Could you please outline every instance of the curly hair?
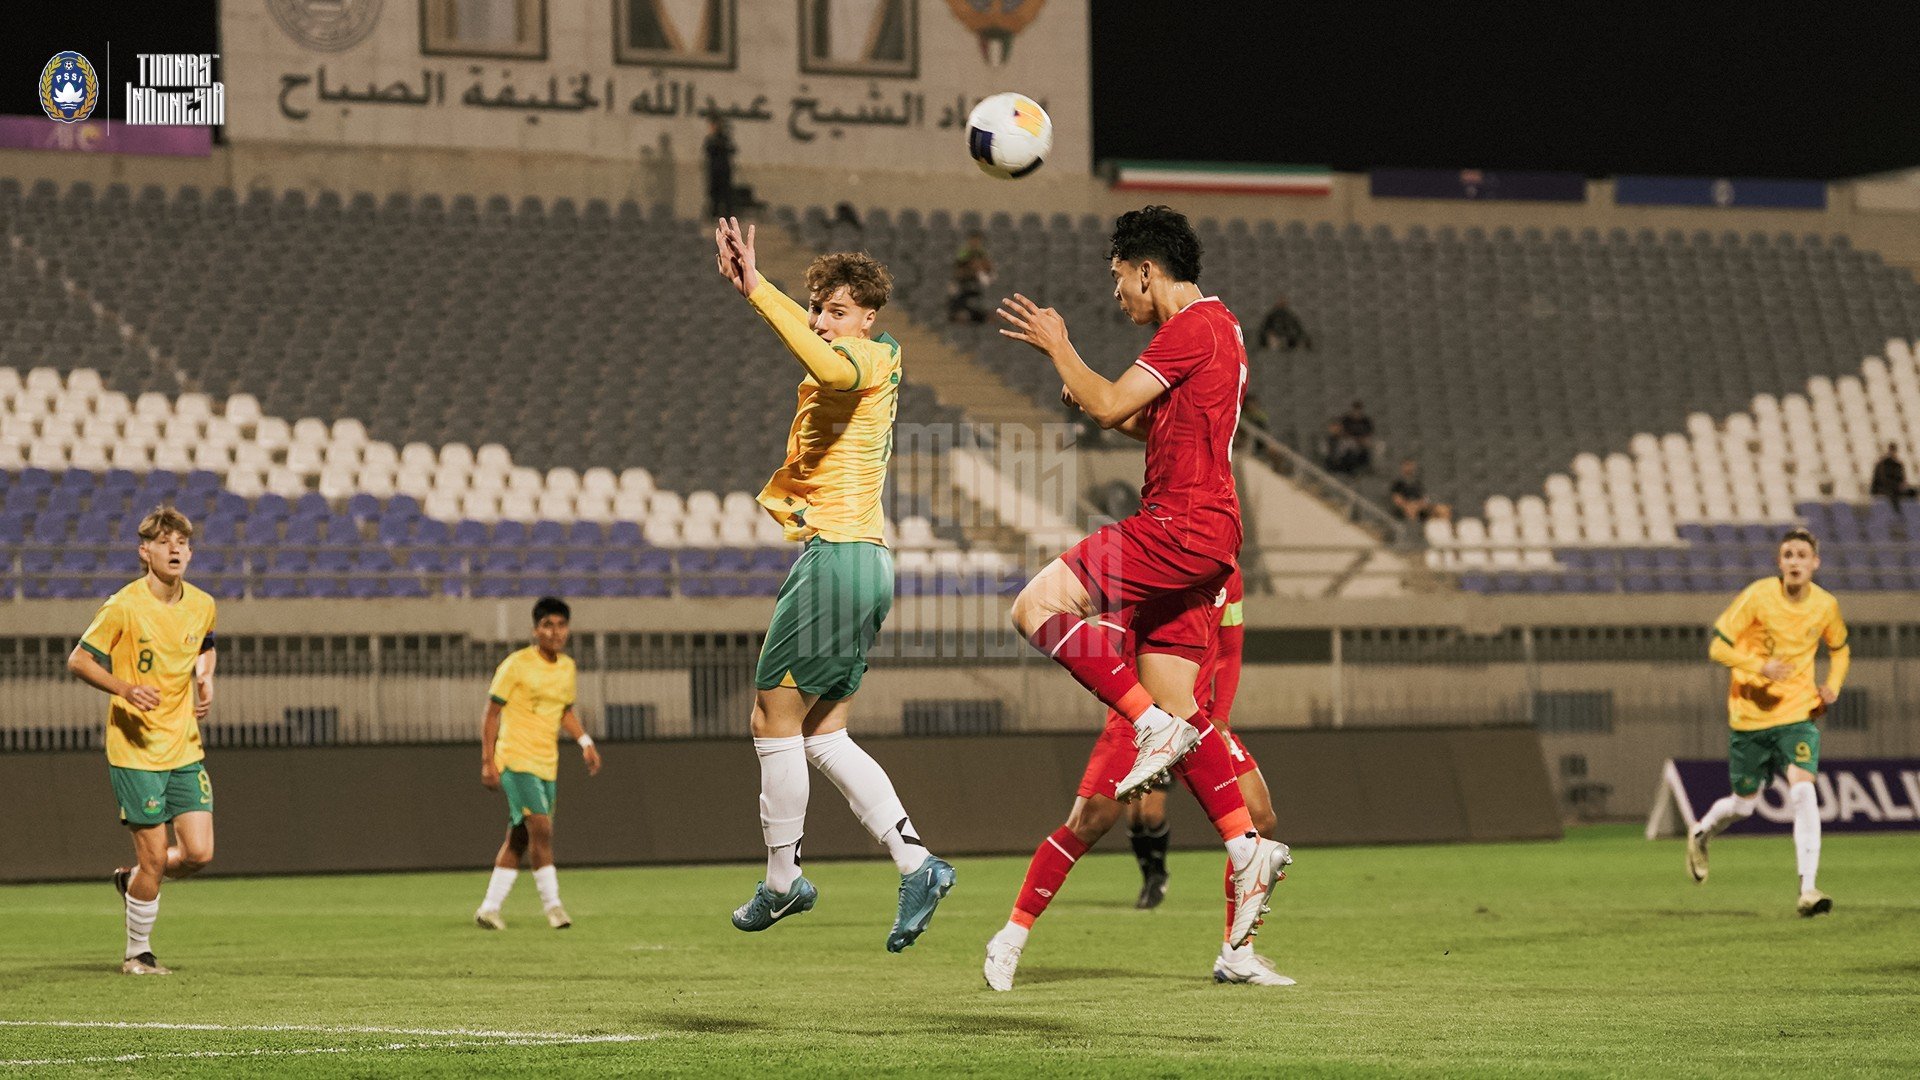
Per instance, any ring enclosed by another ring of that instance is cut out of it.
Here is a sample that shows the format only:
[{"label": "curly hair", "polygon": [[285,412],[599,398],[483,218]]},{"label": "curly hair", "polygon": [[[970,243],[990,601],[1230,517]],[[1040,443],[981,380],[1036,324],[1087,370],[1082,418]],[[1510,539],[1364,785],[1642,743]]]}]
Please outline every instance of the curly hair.
[{"label": "curly hair", "polygon": [[885,266],[864,252],[839,252],[819,256],[808,266],[805,276],[805,285],[810,298],[824,299],[830,296],[841,286],[846,286],[854,303],[863,308],[878,310],[888,302],[893,284],[892,276]]},{"label": "curly hair", "polygon": [[1184,215],[1164,205],[1152,205],[1123,214],[1116,220],[1109,251],[1109,258],[1134,263],[1150,259],[1176,281],[1197,283],[1200,275],[1201,246],[1197,234]]}]

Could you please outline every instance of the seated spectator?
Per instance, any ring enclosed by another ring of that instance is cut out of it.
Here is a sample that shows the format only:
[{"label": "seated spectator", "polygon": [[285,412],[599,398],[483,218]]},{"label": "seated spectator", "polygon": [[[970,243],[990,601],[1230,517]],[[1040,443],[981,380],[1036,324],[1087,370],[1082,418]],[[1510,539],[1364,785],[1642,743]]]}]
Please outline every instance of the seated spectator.
[{"label": "seated spectator", "polygon": [[1413,522],[1424,522],[1431,519],[1450,520],[1452,515],[1450,505],[1434,502],[1427,498],[1416,461],[1407,458],[1401,465],[1400,474],[1390,486],[1389,492],[1397,513],[1403,519]]},{"label": "seated spectator", "polygon": [[1299,348],[1311,350],[1313,346],[1311,337],[1302,322],[1289,306],[1286,296],[1278,297],[1262,323],[1259,340],[1262,348],[1289,351]]},{"label": "seated spectator", "polygon": [[1362,456],[1356,443],[1347,435],[1342,421],[1338,418],[1328,421],[1322,449],[1322,462],[1325,469],[1335,474],[1348,475],[1358,471],[1362,463]]},{"label": "seated spectator", "polygon": [[845,225],[859,231],[864,231],[864,226],[857,211],[851,203],[843,201],[837,204],[832,222],[835,225]]},{"label": "seated spectator", "polygon": [[1875,465],[1870,482],[1870,495],[1874,497],[1887,497],[1897,513],[1902,498],[1912,498],[1916,496],[1916,488],[1908,484],[1904,464],[1898,459],[1898,444],[1888,444],[1886,455]]},{"label": "seated spectator", "polygon": [[955,256],[949,293],[948,317],[950,322],[969,321],[982,324],[988,315],[980,299],[992,281],[993,264],[984,247],[984,235],[976,231],[969,235],[966,243]]},{"label": "seated spectator", "polygon": [[1354,400],[1349,410],[1339,421],[1346,436],[1353,443],[1356,462],[1352,471],[1371,469],[1375,448],[1374,425],[1360,400]]}]

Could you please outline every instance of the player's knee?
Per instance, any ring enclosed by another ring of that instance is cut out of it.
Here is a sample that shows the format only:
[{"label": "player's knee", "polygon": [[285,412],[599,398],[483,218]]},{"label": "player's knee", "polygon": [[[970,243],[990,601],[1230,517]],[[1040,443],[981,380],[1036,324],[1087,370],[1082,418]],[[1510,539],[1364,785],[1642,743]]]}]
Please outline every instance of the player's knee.
[{"label": "player's knee", "polygon": [[178,874],[184,876],[197,873],[205,869],[213,861],[214,849],[211,841],[201,844],[182,846]]},{"label": "player's knee", "polygon": [[1759,796],[1757,792],[1751,795],[1744,796],[1736,794],[1733,798],[1733,810],[1736,815],[1742,818],[1748,818],[1756,812],[1759,801]]},{"label": "player's knee", "polygon": [[1074,808],[1064,825],[1081,841],[1091,846],[1106,834],[1116,822],[1121,812],[1121,804],[1108,800],[1090,800]]}]

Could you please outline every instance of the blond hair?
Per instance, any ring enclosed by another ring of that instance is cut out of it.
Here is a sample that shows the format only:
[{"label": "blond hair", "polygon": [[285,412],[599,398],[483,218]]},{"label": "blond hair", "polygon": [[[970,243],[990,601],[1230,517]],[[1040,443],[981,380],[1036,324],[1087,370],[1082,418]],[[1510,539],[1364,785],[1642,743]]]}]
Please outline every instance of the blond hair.
[{"label": "blond hair", "polygon": [[194,526],[186,516],[175,507],[162,505],[156,508],[143,518],[138,527],[138,535],[143,543],[157,540],[170,533],[176,533],[190,541],[194,533]]}]

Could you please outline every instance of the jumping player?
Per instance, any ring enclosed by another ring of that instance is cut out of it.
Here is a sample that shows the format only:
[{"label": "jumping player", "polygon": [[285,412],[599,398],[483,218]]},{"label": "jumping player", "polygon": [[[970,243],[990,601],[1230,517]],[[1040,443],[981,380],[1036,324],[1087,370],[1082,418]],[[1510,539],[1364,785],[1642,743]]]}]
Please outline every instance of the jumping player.
[{"label": "jumping player", "polygon": [[[215,602],[207,593],[183,581],[191,556],[192,523],[176,509],[161,506],[140,521],[138,554],[147,574],[113,594],[100,609],[68,659],[68,669],[82,681],[110,695],[106,746],[111,784],[135,849],[137,867],[117,869],[113,880],[125,903],[126,943],[122,973],[138,975],[171,975],[155,958],[150,944],[163,879],[182,879],[203,870],[213,858],[212,791],[198,721],[208,714],[213,698]],[[168,823],[172,824],[175,843],[168,844]]]},{"label": "jumping player", "polygon": [[[1796,528],[1783,536],[1777,552],[1779,575],[1751,583],[1714,622],[1710,656],[1732,671],[1728,698],[1730,795],[1717,800],[1697,824],[1687,843],[1687,866],[1695,882],[1707,881],[1709,840],[1735,822],[1755,813],[1761,788],[1777,773],[1787,779],[1799,878],[1798,914],[1809,917],[1830,912],[1833,900],[1815,886],[1821,845],[1821,827],[1815,779],[1819,763],[1820,733],[1815,721],[1838,697],[1850,665],[1849,637],[1836,597],[1810,580],[1820,565],[1817,541],[1808,530]],[[1829,669],[1826,681],[1815,684],[1815,657],[1822,640],[1829,649]]]},{"label": "jumping player", "polygon": [[[1009,991],[1032,926],[1058,893],[1078,859],[1098,841],[1118,819],[1124,807],[1110,796],[1133,762],[1133,727],[1123,716],[1110,711],[1105,728],[1089,760],[1066,824],[1043,840],[1035,852],[1008,923],[989,941],[983,973],[991,989]],[[1277,828],[1268,787],[1251,754],[1227,725],[1239,677],[1241,625],[1241,578],[1236,567],[1220,608],[1219,632],[1209,648],[1195,692],[1232,759],[1239,786],[1256,829],[1264,834]],[[1211,970],[1215,982],[1273,986],[1293,985],[1294,980],[1275,971],[1271,962],[1255,953],[1250,942],[1235,948],[1230,939],[1236,914],[1232,862],[1228,863],[1225,885],[1227,936]]]},{"label": "jumping player", "polygon": [[756,672],[752,730],[761,769],[761,817],[768,854],[766,877],[731,919],[740,930],[760,931],[814,906],[818,889],[801,874],[801,844],[809,792],[809,762],[835,783],[870,834],[887,848],[901,876],[897,917],[885,942],[896,953],[913,944],[955,882],[955,868],[926,849],[883,768],[849,737],[846,726],[872,643],[892,605],[894,566],[883,538],[882,493],[891,452],[901,370],[901,345],[886,333],[868,336],[893,284],[886,268],[865,254],[844,252],[814,258],[804,277],[810,306],[803,308],[758,274],[753,229],[728,218],[716,227],[717,263],[722,274],[768,323],[804,369],[784,462],[757,499],[804,550],[781,586]]},{"label": "jumping player", "polygon": [[510,827],[496,857],[488,888],[474,919],[480,927],[496,931],[506,927],[500,911],[518,875],[521,858],[528,859],[549,926],[558,930],[573,925],[561,902],[553,856],[553,821],[557,792],[557,738],[562,733],[579,744],[589,776],[597,775],[602,759],[574,710],[577,685],[575,662],[565,651],[570,639],[570,607],[561,599],[543,596],[533,606],[533,643],[507,656],[497,668],[490,686],[482,727],[482,784],[506,794]]},{"label": "jumping player", "polygon": [[[1049,356],[1067,396],[1105,428],[1116,428],[1147,443],[1141,510],[1120,522],[1105,526],[1044,568],[1016,597],[1011,617],[1023,635],[1134,727],[1135,760],[1112,794],[1119,801],[1131,800],[1149,781],[1176,766],[1222,837],[1235,869],[1237,919],[1229,940],[1236,948],[1249,940],[1289,859],[1286,846],[1256,833],[1223,739],[1206,737],[1213,729],[1193,695],[1201,661],[1218,616],[1215,599],[1231,575],[1243,535],[1229,457],[1248,375],[1241,327],[1222,302],[1200,292],[1200,242],[1185,217],[1164,206],[1151,206],[1118,218],[1109,251],[1115,298],[1133,323],[1157,327],[1148,349],[1117,380],[1109,381],[1087,366],[1073,347],[1061,315],[1018,294],[1004,301],[998,313],[1010,326],[1000,332]],[[1127,663],[1129,633],[1138,661]]]}]

